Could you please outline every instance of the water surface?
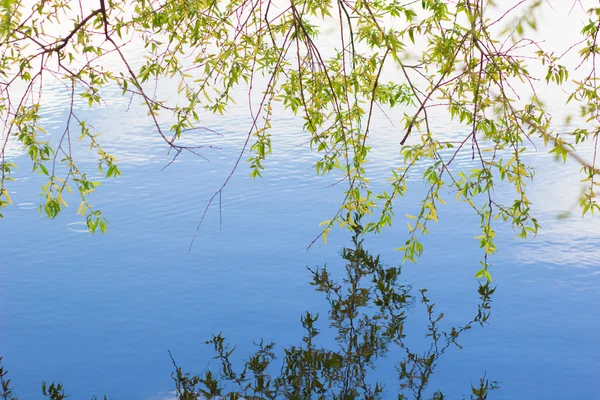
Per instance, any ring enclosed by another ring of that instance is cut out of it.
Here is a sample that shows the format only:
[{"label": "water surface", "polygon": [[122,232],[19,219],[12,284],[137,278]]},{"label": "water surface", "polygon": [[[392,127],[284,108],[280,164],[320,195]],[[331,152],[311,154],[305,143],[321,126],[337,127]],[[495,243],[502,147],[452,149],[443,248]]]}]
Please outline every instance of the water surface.
[{"label": "water surface", "polygon": [[[234,106],[225,119],[206,115],[205,123],[222,136],[199,130],[189,140],[220,147],[202,152],[210,161],[187,154],[165,169],[170,160],[166,147],[140,108],[127,109],[125,100],[88,114],[87,118],[103,132],[102,141],[119,159],[123,177],[103,182],[91,201],[109,218],[109,231],[103,236],[83,233],[75,198],[54,222],[37,215],[41,177],[28,171],[27,162],[15,145],[10,154],[21,167],[9,189],[14,203],[0,223],[0,353],[20,399],[40,399],[40,381],[61,380],[73,398],[89,398],[95,394],[117,399],[167,399],[174,387],[170,375],[173,370],[168,349],[185,369],[196,373],[215,365],[210,347],[201,344],[219,331],[237,346],[235,359],[242,360],[260,339],[276,341],[278,350],[300,342],[303,332],[299,317],[306,311],[321,314],[322,345],[336,348],[335,335],[327,330],[328,302],[307,283],[312,279],[306,268],[325,265],[340,274],[344,271],[339,249],[352,243],[349,232],[336,231],[307,251],[306,247],[319,233],[318,223],[332,217],[343,198],[342,186],[330,186],[338,177],[317,178],[312,168],[317,156],[309,151],[300,123],[283,112],[273,123],[274,154],[267,160],[263,179],[249,180],[247,166],[242,166],[223,193],[221,209],[213,203],[190,254],[188,249],[205,204],[226,177],[242,145],[250,122],[244,105]],[[452,347],[444,354],[428,388],[430,394],[440,388],[450,399],[466,395],[483,374],[501,384],[490,399],[537,399],[594,398],[600,369],[598,359],[600,261],[598,221],[578,218],[577,199],[580,189],[577,164],[562,165],[531,147],[526,160],[538,170],[529,194],[543,228],[534,242],[519,241],[508,226],[498,227],[498,254],[492,258],[495,291],[490,323],[461,335],[462,350]],[[424,238],[425,254],[417,265],[405,265],[400,280],[414,289],[427,288],[429,297],[444,314],[443,327],[465,324],[478,308],[477,283],[473,277],[483,253],[473,237],[478,235],[478,219],[468,207],[448,201],[430,235]],[[423,195],[423,185],[413,178],[408,196],[397,205],[397,223],[381,235],[366,237],[365,247],[389,265],[400,265],[401,254],[393,250],[407,239],[402,215],[413,210]],[[397,130],[381,114],[373,128],[373,152],[369,166],[373,187],[383,187],[391,169],[400,165]],[[407,310],[407,341],[425,352],[427,317],[418,306]],[[67,98],[58,86],[44,116],[52,140],[61,134]],[[386,383],[388,398],[396,394],[398,354],[389,353],[372,375]],[[462,134],[461,128],[440,121],[438,125],[450,137]],[[81,148],[78,156],[93,175],[94,161]],[[468,154],[456,161],[468,169],[471,162]],[[566,210],[574,211],[570,218],[557,220],[557,215]],[[508,195],[499,187],[498,197]]]}]

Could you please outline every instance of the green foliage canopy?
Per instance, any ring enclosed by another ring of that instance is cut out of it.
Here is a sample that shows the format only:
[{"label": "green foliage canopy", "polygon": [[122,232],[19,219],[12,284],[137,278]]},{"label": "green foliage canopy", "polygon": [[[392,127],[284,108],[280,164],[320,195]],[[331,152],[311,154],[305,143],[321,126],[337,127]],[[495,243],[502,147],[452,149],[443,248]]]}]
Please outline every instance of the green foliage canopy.
[{"label": "green foliage canopy", "polygon": [[[0,9],[0,114],[3,124],[0,148],[0,209],[12,203],[7,187],[16,166],[5,153],[10,140],[19,140],[34,169],[47,177],[39,210],[54,219],[66,204],[65,192],[77,191],[81,201],[78,212],[86,218],[90,232],[108,228],[102,213],[91,204],[88,197],[98,186],[80,166],[71,149],[72,138],[87,143],[106,179],[121,175],[115,155],[105,152],[98,134],[72,107],[77,98],[84,99],[91,108],[104,104],[104,90],[116,87],[144,104],[158,134],[169,147],[174,158],[184,153],[199,154],[203,146],[186,146],[181,140],[188,131],[202,127],[201,110],[225,115],[237,89],[248,91],[251,120],[245,143],[228,176],[206,206],[200,224],[212,202],[219,197],[246,154],[252,177],[260,177],[270,150],[274,106],[278,103],[302,119],[312,147],[320,156],[315,169],[319,176],[340,169],[346,182],[345,197],[336,214],[323,224],[322,240],[334,226],[355,228],[351,215],[374,215],[364,231],[378,231],[392,223],[395,202],[407,192],[407,177],[417,164],[426,165],[421,177],[429,188],[416,215],[408,215],[409,236],[402,248],[405,260],[415,261],[424,251],[419,236],[427,232],[431,221],[437,221],[444,190],[449,188],[480,217],[482,261],[476,276],[490,280],[488,257],[495,252],[494,220],[508,221],[522,238],[536,233],[539,225],[532,213],[525,186],[534,173],[522,160],[526,144],[536,140],[563,161],[570,157],[580,163],[587,189],[580,198],[583,215],[598,210],[595,190],[598,173],[596,158],[585,160],[577,151],[576,145],[587,140],[597,144],[600,121],[600,96],[595,68],[600,24],[600,8],[590,8],[579,42],[558,56],[525,36],[535,30],[541,1],[527,0],[496,3],[490,0],[422,1],[374,0],[69,0],[47,1],[3,0]],[[367,171],[373,115],[378,110],[399,116],[398,141],[403,163],[391,172],[389,190],[376,193],[370,188]],[[567,101],[576,102],[589,126],[558,133],[534,87],[540,82],[571,88]],[[57,79],[70,92],[71,105],[60,141],[53,143],[46,139],[41,112],[47,81]],[[431,127],[431,108],[444,108],[449,118],[465,126],[461,140],[449,140]],[[159,78],[177,82],[180,99],[173,101],[159,98],[150,88]],[[463,171],[454,161],[460,151],[470,151],[478,167]],[[510,202],[497,201],[493,188],[503,180],[514,189]],[[139,67],[127,57],[130,46],[144,49],[145,58]],[[578,51],[578,65],[563,65],[564,55]],[[532,64],[542,64],[544,72],[540,77],[530,72]],[[575,68],[585,72],[576,83],[568,79]],[[174,121],[167,130],[162,122],[166,114]],[[523,82],[526,90],[515,89],[514,82]],[[116,57],[120,64],[108,63],[107,58]]]}]

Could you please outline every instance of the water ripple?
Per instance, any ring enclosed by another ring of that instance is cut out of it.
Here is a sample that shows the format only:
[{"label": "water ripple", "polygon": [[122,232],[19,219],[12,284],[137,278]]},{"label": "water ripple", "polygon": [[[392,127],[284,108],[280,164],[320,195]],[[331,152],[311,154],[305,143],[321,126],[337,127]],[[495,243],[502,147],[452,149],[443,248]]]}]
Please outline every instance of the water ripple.
[{"label": "water ripple", "polygon": [[67,224],[67,229],[72,232],[81,233],[89,233],[89,231],[86,223],[84,222],[75,222]]}]

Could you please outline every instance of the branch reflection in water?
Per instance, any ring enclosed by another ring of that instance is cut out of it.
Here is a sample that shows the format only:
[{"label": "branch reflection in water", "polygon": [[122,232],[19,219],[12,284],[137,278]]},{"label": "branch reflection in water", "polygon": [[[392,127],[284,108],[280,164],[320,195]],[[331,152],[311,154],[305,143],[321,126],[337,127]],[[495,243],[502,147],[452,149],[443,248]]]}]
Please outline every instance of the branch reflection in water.
[{"label": "branch reflection in water", "polygon": [[[277,398],[302,399],[352,399],[359,398],[374,399],[396,397],[400,399],[445,399],[441,391],[430,392],[427,388],[438,361],[451,345],[461,347],[458,341],[461,334],[475,326],[483,326],[490,316],[492,296],[495,290],[488,282],[479,284],[479,303],[474,317],[464,325],[445,330],[439,326],[443,316],[428,297],[426,288],[415,291],[408,285],[400,283],[401,268],[383,265],[378,256],[371,255],[363,246],[363,233],[359,218],[355,218],[352,247],[342,249],[341,256],[346,261],[345,276],[340,280],[335,278],[336,273],[325,266],[309,270],[312,275],[311,285],[324,294],[329,304],[329,324],[336,334],[337,351],[318,345],[319,328],[323,325],[318,316],[307,312],[300,318],[305,331],[301,345],[285,348],[282,366],[278,369],[275,343],[259,342],[257,351],[238,367],[234,366],[232,355],[235,349],[229,346],[221,333],[205,343],[214,346],[218,368],[196,376],[186,372],[172,359],[176,370],[173,374],[178,400],[188,400],[202,398],[250,399]],[[424,308],[428,323],[424,352],[412,351],[406,340],[405,323],[409,308]],[[381,382],[377,380],[376,363],[380,358],[400,357],[396,362],[398,382]],[[490,391],[497,388],[497,384],[488,380],[482,371],[483,377],[468,390],[472,399],[486,399]]]}]

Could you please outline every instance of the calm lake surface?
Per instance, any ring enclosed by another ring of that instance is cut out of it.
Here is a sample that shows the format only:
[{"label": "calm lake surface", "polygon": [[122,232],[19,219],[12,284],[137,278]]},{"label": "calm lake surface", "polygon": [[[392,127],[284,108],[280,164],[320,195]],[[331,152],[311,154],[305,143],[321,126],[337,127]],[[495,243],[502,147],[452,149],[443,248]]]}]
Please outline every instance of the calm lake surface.
[{"label": "calm lake surface", "polygon": [[[202,153],[210,162],[187,154],[163,170],[170,160],[167,149],[140,107],[131,106],[115,92],[112,106],[89,112],[83,105],[79,110],[102,133],[101,140],[119,159],[123,178],[105,181],[91,200],[109,218],[109,231],[104,235],[89,235],[77,214],[77,198],[53,221],[41,217],[36,210],[42,179],[28,170],[28,163],[15,147],[11,156],[21,167],[9,189],[15,205],[7,209],[0,223],[0,352],[19,399],[40,399],[40,381],[62,381],[72,399],[86,399],[98,394],[117,399],[173,399],[170,352],[187,371],[198,373],[216,365],[211,348],[202,343],[220,331],[236,349],[236,361],[244,359],[261,339],[276,341],[278,350],[300,343],[303,332],[299,317],[306,311],[320,313],[321,345],[335,349],[335,335],[327,330],[328,301],[309,284],[311,277],[306,268],[327,265],[331,272],[343,273],[342,247],[350,245],[350,233],[338,229],[307,251],[307,245],[320,233],[318,223],[333,216],[342,199],[343,185],[331,186],[338,177],[317,178],[312,168],[317,156],[309,151],[300,122],[284,114],[273,123],[274,154],[267,160],[263,179],[249,180],[249,169],[243,164],[223,194],[221,228],[218,205],[213,205],[192,249],[187,251],[206,203],[228,174],[246,136],[249,120],[244,104],[232,107],[226,118],[207,116],[206,125],[223,136],[197,131],[190,140],[220,147]],[[538,145],[538,153],[531,147],[526,161],[538,170],[529,194],[543,229],[534,241],[515,240],[511,227],[498,223],[498,254],[491,258],[495,290],[489,324],[466,331],[458,340],[463,348],[451,347],[440,359],[427,391],[430,395],[439,388],[451,399],[465,396],[484,374],[501,386],[489,396],[493,399],[596,399],[600,372],[598,333],[600,329],[600,226],[597,220],[578,218],[577,200],[581,187],[577,164],[560,165]],[[466,205],[452,202],[456,195],[448,192],[439,223],[431,226],[431,234],[424,238],[425,254],[417,264],[404,265],[400,280],[416,289],[428,288],[428,296],[445,316],[442,323],[446,328],[467,323],[478,310],[477,281],[473,278],[483,253],[478,244],[478,218]],[[403,213],[412,211],[425,193],[416,175],[405,198],[397,205],[395,225],[381,235],[366,237],[365,247],[388,265],[399,265],[403,256],[393,249],[402,245],[407,237]],[[383,188],[391,169],[399,165],[399,131],[381,116],[373,131],[370,173],[373,186]],[[61,135],[67,106],[67,95],[57,86],[44,113],[51,141]],[[408,311],[405,334],[415,349],[426,348],[427,314],[417,305]],[[391,352],[371,374],[386,384],[387,397],[394,397],[398,387],[396,365],[402,355]],[[434,128],[450,137],[462,134],[461,128],[441,123]],[[94,174],[94,161],[82,148],[83,165]],[[460,164],[469,169],[470,154],[464,154]],[[573,217],[557,219],[558,213],[573,210]],[[508,191],[499,186],[497,196],[506,196]]]}]

